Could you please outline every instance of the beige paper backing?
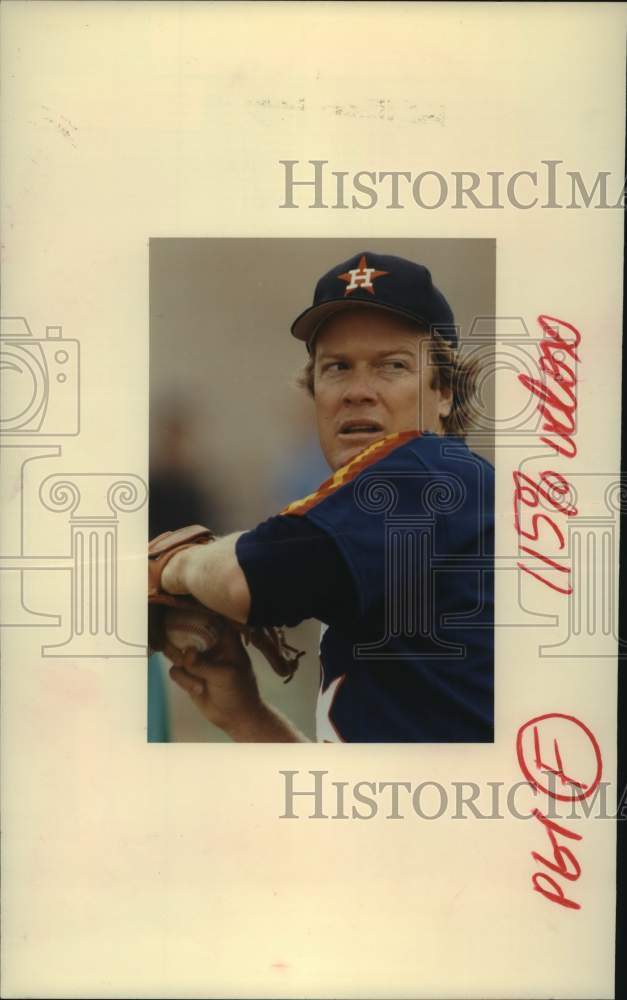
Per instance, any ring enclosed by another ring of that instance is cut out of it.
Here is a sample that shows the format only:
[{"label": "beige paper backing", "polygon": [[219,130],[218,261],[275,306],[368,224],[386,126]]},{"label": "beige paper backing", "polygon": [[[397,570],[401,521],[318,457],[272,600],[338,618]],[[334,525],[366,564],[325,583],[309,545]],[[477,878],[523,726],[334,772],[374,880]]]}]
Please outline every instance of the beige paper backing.
[{"label": "beige paper backing", "polygon": [[[497,239],[497,312],[533,323],[541,311],[569,319],[583,332],[577,458],[566,471],[615,478],[619,455],[622,214],[616,210],[419,210],[323,211],[278,209],[283,187],[279,159],[326,159],[337,170],[502,170],[506,176],[554,157],[589,178],[602,169],[622,177],[625,5],[23,3],[3,4],[4,206],[4,316],[25,316],[36,338],[55,323],[81,344],[80,435],[45,441],[63,448],[3,487],[5,532],[13,529],[21,497],[28,555],[58,555],[70,551],[69,514],[42,507],[37,486],[49,473],[147,476],[148,392],[148,239],[155,236],[484,237]],[[532,850],[548,850],[538,825],[518,821],[388,820],[282,820],[282,769],[327,769],[330,781],[519,781],[514,747],[518,726],[542,712],[565,712],[584,720],[601,742],[606,780],[615,774],[616,662],[605,639],[602,657],[539,658],[537,630],[521,627],[496,633],[496,743],[492,746],[147,745],[145,663],[141,657],[83,658],[41,655],[54,631],[28,626],[3,631],[3,996],[91,997],[586,997],[612,997],[615,827],[607,820],[581,822],[577,913],[548,903],[531,890]],[[144,642],[145,505],[119,515],[119,634],[136,645]],[[497,462],[498,551],[512,552],[511,473],[516,460],[506,452]],[[42,571],[32,585],[39,608],[64,615],[71,602],[67,572]],[[517,615],[518,589],[513,573],[498,588],[497,616]],[[563,614],[563,598],[527,587],[526,601],[546,613]],[[582,511],[596,505],[598,485],[582,476],[578,489]],[[369,113],[384,100],[384,119]]]}]

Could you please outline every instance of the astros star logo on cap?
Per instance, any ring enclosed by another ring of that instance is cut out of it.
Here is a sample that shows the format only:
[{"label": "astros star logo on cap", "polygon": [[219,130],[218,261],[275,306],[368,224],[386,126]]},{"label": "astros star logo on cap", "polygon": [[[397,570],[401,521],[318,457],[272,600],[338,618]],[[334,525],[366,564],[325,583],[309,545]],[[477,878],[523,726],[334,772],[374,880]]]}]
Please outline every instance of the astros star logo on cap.
[{"label": "astros star logo on cap", "polygon": [[349,295],[353,292],[360,289],[365,290],[374,295],[375,291],[373,283],[376,278],[390,273],[367,266],[366,258],[363,254],[359,262],[359,267],[352,269],[337,276],[339,280],[347,282],[347,286],[345,290],[345,296]]}]

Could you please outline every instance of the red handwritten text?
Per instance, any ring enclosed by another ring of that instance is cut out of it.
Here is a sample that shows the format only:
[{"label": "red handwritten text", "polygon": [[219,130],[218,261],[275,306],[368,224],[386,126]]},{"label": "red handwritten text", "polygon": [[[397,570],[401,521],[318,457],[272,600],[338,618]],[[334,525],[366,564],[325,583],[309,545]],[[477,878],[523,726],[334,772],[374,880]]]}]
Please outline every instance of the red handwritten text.
[{"label": "red handwritten text", "polygon": [[[580,362],[576,350],[581,340],[580,332],[571,324],[555,317],[542,315],[537,318],[545,337],[539,347],[540,352],[539,369],[552,380],[552,385],[545,381],[532,378],[526,374],[519,374],[519,379],[539,400],[537,409],[544,421],[541,429],[554,437],[543,436],[539,439],[561,455],[570,458],[576,457],[577,449],[572,437],[575,430],[576,394],[576,376],[574,370],[564,359],[565,355],[574,361]],[[562,336],[560,327],[565,327],[572,336],[570,340]]]},{"label": "red handwritten text", "polygon": [[[556,561],[565,545],[565,538],[558,516],[573,517],[579,512],[569,499],[571,488],[564,475],[553,470],[544,470],[536,480],[518,470],[513,473],[514,483],[514,524],[518,535],[520,552],[534,562],[530,565],[523,559],[517,563],[518,568],[559,593],[571,595],[570,567],[564,560]],[[539,400],[537,408],[543,420],[541,441],[563,456],[573,458],[578,453],[575,442],[576,374],[569,361],[580,361],[576,351],[581,339],[579,331],[568,322],[542,314],[538,319],[544,338],[540,344],[539,370],[547,377],[544,381],[520,373],[519,379]],[[539,507],[543,501],[544,512],[529,513]],[[562,333],[562,327],[570,332],[566,337]]]},{"label": "red handwritten text", "polygon": [[[597,790],[602,774],[602,759],[598,742],[588,727],[575,717],[559,713],[549,713],[534,718],[520,727],[517,735],[516,748],[519,765],[524,776],[536,790],[547,795],[549,799],[572,802],[590,797]],[[571,846],[564,845],[563,840],[580,841],[583,836],[549,818],[536,807],[531,814],[542,826],[550,844],[551,858],[535,850],[531,852],[532,859],[554,874],[542,870],[534,872],[531,879],[533,889],[551,902],[569,909],[581,909],[581,904],[569,897],[561,880],[576,882],[581,875],[581,866]],[[575,765],[566,770],[561,749],[565,745],[576,764],[577,778],[571,773]]]}]

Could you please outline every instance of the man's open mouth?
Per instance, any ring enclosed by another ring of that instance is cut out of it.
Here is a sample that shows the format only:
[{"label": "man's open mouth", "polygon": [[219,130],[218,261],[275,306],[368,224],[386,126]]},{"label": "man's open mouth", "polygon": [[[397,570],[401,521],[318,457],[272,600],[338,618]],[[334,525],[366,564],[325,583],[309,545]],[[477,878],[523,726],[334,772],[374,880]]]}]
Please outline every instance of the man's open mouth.
[{"label": "man's open mouth", "polygon": [[383,430],[382,425],[376,421],[360,420],[350,420],[341,424],[338,432],[340,436],[357,435],[365,435],[380,434]]}]

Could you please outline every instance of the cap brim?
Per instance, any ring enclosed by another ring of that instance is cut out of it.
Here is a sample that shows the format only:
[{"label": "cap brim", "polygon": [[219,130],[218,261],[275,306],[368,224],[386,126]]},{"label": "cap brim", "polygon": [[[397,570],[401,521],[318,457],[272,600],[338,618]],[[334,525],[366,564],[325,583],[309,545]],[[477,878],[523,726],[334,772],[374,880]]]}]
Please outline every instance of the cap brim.
[{"label": "cap brim", "polygon": [[298,316],[291,327],[291,332],[294,337],[305,342],[308,347],[320,324],[334,314],[350,308],[363,307],[394,315],[398,315],[415,323],[428,323],[425,319],[405,310],[384,305],[377,302],[369,302],[362,299],[353,300],[343,297],[335,300],[329,300],[317,306],[311,306]]}]

